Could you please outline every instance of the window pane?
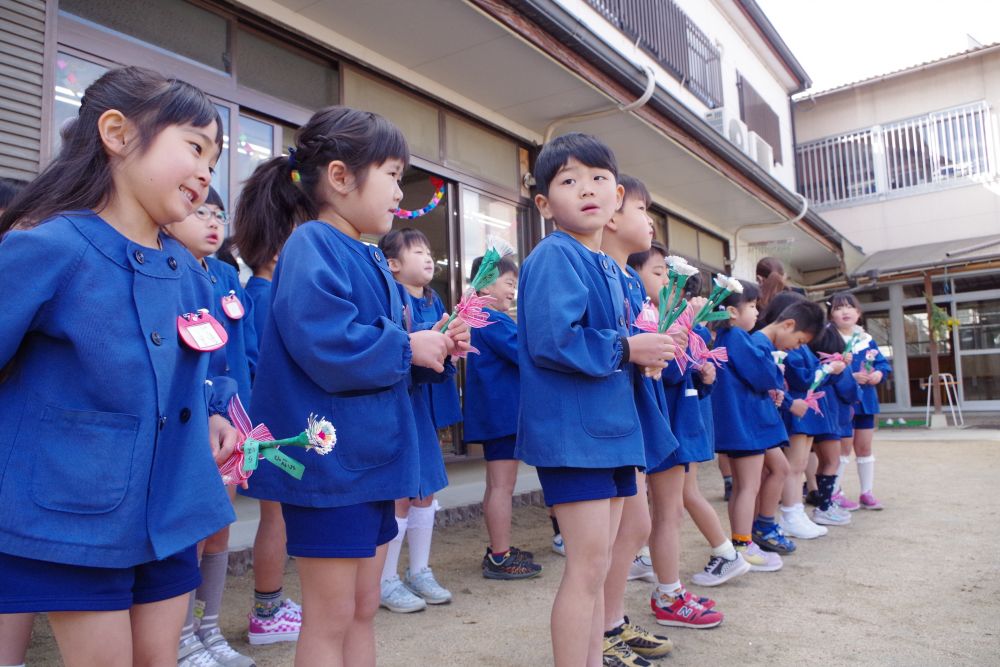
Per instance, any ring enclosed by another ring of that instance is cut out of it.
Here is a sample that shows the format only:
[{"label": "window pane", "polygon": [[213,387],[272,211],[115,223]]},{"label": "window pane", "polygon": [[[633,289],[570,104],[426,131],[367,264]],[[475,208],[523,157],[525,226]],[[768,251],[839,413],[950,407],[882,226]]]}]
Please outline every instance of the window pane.
[{"label": "window pane", "polygon": [[962,362],[964,400],[1000,400],[1000,353],[995,354],[975,355],[962,356]]},{"label": "window pane", "polygon": [[[929,354],[929,335],[926,309],[921,306],[904,309],[904,330],[909,378],[911,406],[921,407],[926,404],[927,392],[926,384],[931,374],[931,362]],[[939,372],[955,374],[956,370],[955,358],[952,352],[950,336],[947,340],[938,342],[938,354]]]},{"label": "window pane", "polygon": [[725,263],[725,247],[723,241],[713,236],[702,232],[698,232],[699,258],[702,263],[719,270],[723,270]]},{"label": "window pane", "polygon": [[653,210],[648,210],[647,213],[653,219],[654,239],[666,246],[668,245],[667,236],[667,220],[666,216]]},{"label": "window pane", "polygon": [[680,255],[690,260],[697,260],[698,256],[698,230],[676,218],[668,217],[668,231],[669,249],[672,254]]},{"label": "window pane", "polygon": [[446,161],[448,165],[515,191],[519,191],[517,145],[512,141],[487,131],[469,122],[451,115],[446,115],[445,125],[446,129],[445,146]]},{"label": "window pane", "polygon": [[[879,347],[880,351],[891,364],[894,359],[894,352],[890,338],[890,318],[888,312],[872,312],[865,315],[865,329],[873,338]],[[890,374],[876,387],[879,403],[895,403],[896,397],[895,374]]]},{"label": "window pane", "polygon": [[344,72],[344,104],[356,108],[375,112],[387,118],[400,128],[407,140],[411,153],[436,162],[440,162],[440,138],[438,110],[433,106],[425,103],[388,85],[362,75],[347,68]]},{"label": "window pane", "polygon": [[138,2],[131,0],[60,0],[59,9],[174,52],[222,71],[228,70],[225,64],[227,48],[227,19],[182,0],[145,0]]},{"label": "window pane", "polygon": [[334,66],[310,59],[247,31],[239,30],[236,51],[236,77],[239,84],[268,94],[311,110],[337,104],[339,95],[339,84],[338,73]]},{"label": "window pane", "polygon": [[106,67],[63,53],[58,53],[56,61],[54,95],[53,124],[53,156],[57,154],[61,147],[61,131],[67,122],[78,117],[79,110],[85,89],[107,71]]},{"label": "window pane", "polygon": [[238,136],[235,144],[237,153],[236,174],[236,187],[241,188],[243,183],[252,173],[258,164],[274,155],[273,125],[241,114],[238,120]]},{"label": "window pane", "polygon": [[958,330],[962,351],[995,349],[1000,350],[1000,300],[989,300],[957,304],[957,313],[960,324]]},{"label": "window pane", "polygon": [[[223,133],[223,148],[216,165],[212,181],[212,185],[219,194],[229,210],[231,206],[229,183],[230,182],[229,163],[230,108],[215,104],[217,110],[221,117]],[[225,232],[229,233],[228,226]]]},{"label": "window pane", "polygon": [[466,188],[462,192],[461,210],[462,216],[462,287],[467,287],[470,279],[469,272],[474,259],[483,255],[487,236],[496,236],[505,240],[514,248],[516,253],[514,260],[520,263],[521,252],[518,242],[518,207],[510,203]]}]

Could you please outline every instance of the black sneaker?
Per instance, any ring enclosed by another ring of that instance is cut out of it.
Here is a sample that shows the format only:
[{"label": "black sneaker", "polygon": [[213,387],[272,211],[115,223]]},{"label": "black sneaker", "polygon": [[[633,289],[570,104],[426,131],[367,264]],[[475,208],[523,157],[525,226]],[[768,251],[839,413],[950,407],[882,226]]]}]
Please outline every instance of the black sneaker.
[{"label": "black sneaker", "polygon": [[521,560],[533,562],[533,552],[526,551],[518,548],[514,546],[509,546],[510,553]]},{"label": "black sneaker", "polygon": [[730,499],[732,493],[733,485],[732,478],[723,477],[724,485],[724,500],[728,502]]},{"label": "black sneaker", "polygon": [[542,571],[542,566],[533,562],[520,559],[511,551],[500,563],[496,563],[489,553],[484,557],[482,568],[483,577],[488,579],[505,580],[528,579],[536,576]]},{"label": "black sneaker", "polygon": [[809,491],[805,496],[805,503],[814,506],[819,507],[822,503],[822,498],[818,491]]}]

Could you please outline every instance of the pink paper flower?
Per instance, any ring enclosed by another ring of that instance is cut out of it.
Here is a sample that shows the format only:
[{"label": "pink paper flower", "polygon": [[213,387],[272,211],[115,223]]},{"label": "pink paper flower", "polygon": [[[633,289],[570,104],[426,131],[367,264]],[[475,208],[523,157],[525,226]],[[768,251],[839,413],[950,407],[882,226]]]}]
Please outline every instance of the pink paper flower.
[{"label": "pink paper flower", "polygon": [[651,301],[647,299],[634,322],[634,326],[644,332],[658,333],[658,323],[659,315],[657,309],[652,305]]},{"label": "pink paper flower", "polygon": [[816,413],[822,416],[823,414],[819,407],[819,400],[825,396],[825,392],[822,391],[816,392],[810,389],[807,393],[804,399],[809,409],[813,409]]},{"label": "pink paper flower", "polygon": [[470,327],[475,328],[482,328],[496,322],[489,320],[489,313],[483,308],[497,300],[491,296],[478,296],[474,291],[468,290],[455,309],[457,318],[461,320]]}]

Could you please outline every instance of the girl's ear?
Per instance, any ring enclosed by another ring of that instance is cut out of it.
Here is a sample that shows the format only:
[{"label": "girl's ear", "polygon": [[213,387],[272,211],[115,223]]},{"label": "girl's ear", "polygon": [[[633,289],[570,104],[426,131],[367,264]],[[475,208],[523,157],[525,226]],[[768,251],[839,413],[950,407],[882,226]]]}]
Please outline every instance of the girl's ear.
[{"label": "girl's ear", "polygon": [[346,195],[356,188],[356,179],[354,175],[347,167],[345,163],[339,160],[334,160],[329,163],[326,171],[328,184],[332,188],[334,192],[340,195]]},{"label": "girl's ear", "polygon": [[739,312],[737,308],[733,306],[727,306],[725,310],[729,313],[730,319],[734,319],[738,316]]},{"label": "girl's ear", "polygon": [[391,272],[396,273],[401,269],[401,264],[398,259],[394,258],[387,258],[387,262]]},{"label": "girl's ear", "polygon": [[109,109],[100,116],[97,122],[97,126],[104,148],[111,156],[124,157],[128,149],[128,144],[133,137],[131,125],[123,114],[115,109]]}]

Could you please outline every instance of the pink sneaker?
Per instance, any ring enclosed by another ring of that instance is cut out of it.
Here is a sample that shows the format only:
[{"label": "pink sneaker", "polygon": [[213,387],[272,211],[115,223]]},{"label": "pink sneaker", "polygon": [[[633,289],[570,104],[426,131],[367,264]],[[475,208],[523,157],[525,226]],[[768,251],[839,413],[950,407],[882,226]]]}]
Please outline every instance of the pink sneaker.
[{"label": "pink sneaker", "polygon": [[879,500],[870,492],[863,493],[859,499],[861,508],[869,510],[882,510],[883,506]]},{"label": "pink sneaker", "polygon": [[860,507],[860,505],[850,500],[843,494],[842,490],[838,490],[832,497],[831,500],[839,507],[850,512],[857,511]]},{"label": "pink sneaker", "polygon": [[268,619],[260,619],[252,611],[248,616],[248,640],[251,645],[263,645],[281,642],[293,642],[298,640],[302,624],[301,607],[289,599],[286,599],[272,618]]},{"label": "pink sneaker", "polygon": [[682,595],[676,598],[671,595],[661,594],[654,590],[650,600],[650,605],[659,625],[704,629],[716,627],[723,621],[723,614],[713,609],[707,609],[702,605],[686,591],[682,591]]}]

